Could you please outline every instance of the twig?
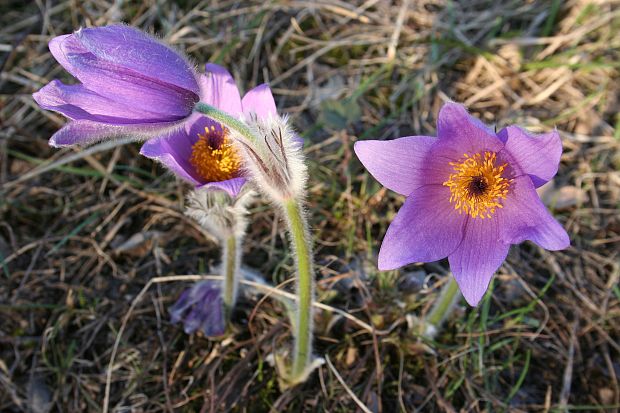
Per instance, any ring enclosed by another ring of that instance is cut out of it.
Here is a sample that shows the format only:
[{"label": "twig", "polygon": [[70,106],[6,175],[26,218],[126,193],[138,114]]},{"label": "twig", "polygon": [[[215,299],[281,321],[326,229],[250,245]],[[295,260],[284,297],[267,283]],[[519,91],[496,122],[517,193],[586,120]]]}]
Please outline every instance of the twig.
[{"label": "twig", "polygon": [[104,142],[90,147],[73,154],[64,157],[54,162],[39,166],[32,170],[22,175],[18,178],[3,185],[4,190],[10,188],[20,183],[24,182],[44,173],[74,161],[79,160],[94,154],[101,152],[126,144],[143,140],[143,138],[129,137],[125,138],[110,140]]},{"label": "twig", "polygon": [[366,413],[373,413],[355,394],[348,386],[334,366],[331,361],[328,355],[325,353],[325,357],[327,364],[345,390],[351,397],[361,410]]},{"label": "twig", "polygon": [[396,50],[401,31],[405,20],[407,10],[409,9],[410,0],[404,0],[399,11],[396,22],[395,28],[391,36],[387,52],[387,58],[390,62],[395,58],[396,54]]},{"label": "twig", "polygon": [[559,403],[561,409],[565,412],[569,411],[568,407],[568,403],[571,390],[573,371],[574,356],[576,339],[576,335],[578,324],[578,320],[575,320],[572,326],[566,366],[564,371],[563,380],[562,390],[560,394]]}]

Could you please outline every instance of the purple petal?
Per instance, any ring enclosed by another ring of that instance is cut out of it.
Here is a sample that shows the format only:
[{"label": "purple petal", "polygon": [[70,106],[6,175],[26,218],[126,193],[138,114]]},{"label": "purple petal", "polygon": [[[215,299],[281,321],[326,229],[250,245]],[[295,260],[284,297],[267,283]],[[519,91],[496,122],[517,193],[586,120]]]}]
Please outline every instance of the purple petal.
[{"label": "purple petal", "polygon": [[87,89],[82,85],[66,85],[58,80],[54,80],[33,95],[34,99],[42,108],[59,112],[71,119],[82,119],[105,123],[120,124],[143,123],[145,119],[164,122],[169,119],[164,118],[156,119],[159,115],[118,103]]},{"label": "purple petal", "polygon": [[354,146],[355,153],[366,168],[380,183],[389,189],[404,195],[408,195],[416,189],[425,184],[440,184],[444,181],[441,178],[437,179],[437,175],[428,170],[430,163],[425,161],[432,146],[438,139],[424,136],[412,136],[387,141],[375,140],[357,141]]},{"label": "purple petal", "polygon": [[185,334],[191,334],[198,330],[202,323],[204,316],[204,311],[200,308],[198,303],[198,305],[194,305],[188,313],[183,321],[184,329]]},{"label": "purple petal", "polygon": [[278,117],[275,101],[270,88],[267,84],[261,84],[246,93],[242,100],[242,104],[243,112],[246,116],[250,116],[253,112],[255,114],[260,118]]},{"label": "purple petal", "polygon": [[191,138],[184,130],[179,130],[168,136],[150,139],[144,143],[140,151],[142,155],[160,162],[175,174],[181,178],[195,185],[200,185],[204,181],[197,173],[195,169],[190,162],[192,151],[192,147],[198,138]]},{"label": "purple petal", "polygon": [[155,38],[136,28],[124,25],[110,25],[110,26],[82,29],[75,32],[75,36],[88,51],[98,58],[132,70],[143,75],[192,91],[198,95],[199,87],[192,66],[183,56],[170,47],[162,43]]},{"label": "purple petal", "polygon": [[207,183],[199,187],[207,189],[221,190],[226,191],[233,199],[237,196],[243,187],[247,180],[246,178],[242,177],[238,177],[223,181]]},{"label": "purple petal", "polygon": [[124,107],[129,106],[142,111],[157,114],[157,120],[164,118],[171,121],[178,120],[189,115],[198,99],[197,93],[165,82],[157,78],[151,78],[130,69],[109,61],[99,59],[94,55],[79,48],[74,37],[69,36],[58,40],[51,49],[55,56],[60,55],[59,61],[76,77],[83,83],[86,88],[108,98],[112,101],[120,103]]},{"label": "purple petal", "polygon": [[[186,131],[189,136],[193,142],[197,141],[200,135],[204,136],[207,134],[207,130],[214,128],[218,133],[214,134],[209,133],[210,138],[212,135],[222,136],[223,128],[221,124],[199,113],[194,112],[190,117],[186,125]],[[209,142],[212,146],[216,147],[220,144],[215,142]]]},{"label": "purple petal", "polygon": [[464,154],[471,155],[477,153],[483,153],[484,151],[499,152],[504,148],[502,144],[493,131],[476,118],[468,114],[466,109],[461,105],[450,102],[444,105],[440,111],[437,123],[437,129],[438,141],[433,151],[441,156],[453,161],[462,159]]},{"label": "purple petal", "polygon": [[208,309],[212,302],[214,297],[218,295],[218,290],[213,290],[211,281],[203,281],[195,284],[189,289],[190,293],[190,305],[191,307],[185,316],[183,321],[184,325],[184,330],[188,335],[199,329],[208,315]]},{"label": "purple petal", "polygon": [[394,269],[413,262],[425,262],[436,261],[449,255],[456,249],[463,237],[463,232],[467,215],[458,213],[449,202],[450,193],[448,188],[440,185],[427,185],[414,190],[407,199],[388,229],[380,249],[378,266],[380,270]]},{"label": "purple petal", "polygon": [[192,310],[185,321],[185,331],[189,334],[199,329],[201,329],[206,336],[212,336],[221,334],[220,330],[223,330],[222,301],[220,297],[220,290],[211,283],[207,284],[198,286],[198,292],[200,295],[197,299]]},{"label": "purple petal", "polygon": [[71,74],[75,77],[77,77],[77,72],[67,57],[70,54],[90,54],[90,52],[85,48],[82,45],[73,34],[64,35],[58,36],[50,40],[48,46],[50,51],[56,60]]},{"label": "purple petal", "polygon": [[208,308],[205,309],[205,316],[202,324],[200,328],[203,333],[206,337],[212,337],[221,336],[225,331],[225,326],[224,317],[222,309],[223,303],[219,296],[208,304]]},{"label": "purple petal", "polygon": [[472,306],[476,306],[486,291],[492,276],[506,258],[510,245],[500,240],[499,220],[494,217],[482,219],[470,217],[467,222],[463,240],[456,250],[449,255],[450,268],[467,302]]},{"label": "purple petal", "polygon": [[182,123],[151,123],[143,124],[115,125],[90,121],[91,120],[76,120],[70,122],[52,136],[49,141],[49,145],[55,147],[61,147],[74,145],[78,144],[83,145],[88,145],[107,138],[115,138],[127,136],[133,136],[138,140],[145,140],[155,135],[160,135],[169,133],[175,129],[181,127]]},{"label": "purple petal", "polygon": [[565,230],[553,217],[547,210],[538,195],[531,180],[528,176],[521,176],[514,179],[511,184],[510,191],[503,203],[504,207],[496,211],[500,226],[500,237],[503,242],[515,244],[529,239],[547,250],[559,250],[567,248],[570,244],[570,240]]},{"label": "purple petal", "polygon": [[530,135],[524,130],[517,126],[509,126],[499,131],[498,136],[505,145],[506,149],[524,172],[528,174],[536,187],[540,187],[551,179],[557,172],[562,152],[562,144],[560,136],[557,130],[544,134],[536,136]]},{"label": "purple petal", "polygon": [[191,305],[192,304],[190,300],[191,293],[191,289],[186,289],[181,295],[174,305],[169,309],[169,312],[171,317],[171,321],[174,325],[179,322],[183,319],[184,314]]},{"label": "purple petal", "polygon": [[200,76],[200,80],[202,88],[201,93],[201,99],[203,102],[213,106],[227,113],[236,117],[241,117],[242,111],[241,98],[236,84],[230,73],[224,68],[215,64],[206,64],[206,75]]}]

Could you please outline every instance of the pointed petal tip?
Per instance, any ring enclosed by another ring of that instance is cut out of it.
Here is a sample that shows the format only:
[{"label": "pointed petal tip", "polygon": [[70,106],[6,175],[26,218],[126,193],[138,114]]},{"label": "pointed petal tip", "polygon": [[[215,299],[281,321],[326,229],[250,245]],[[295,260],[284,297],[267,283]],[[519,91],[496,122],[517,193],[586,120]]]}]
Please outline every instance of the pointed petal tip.
[{"label": "pointed petal tip", "polygon": [[385,271],[392,270],[399,267],[398,266],[394,266],[390,256],[385,252],[384,244],[385,240],[381,244],[377,259],[377,267],[379,271]]},{"label": "pointed petal tip", "polygon": [[475,295],[467,295],[463,294],[463,298],[464,297],[466,302],[472,307],[477,307],[479,304],[484,295],[484,292],[481,296]]},{"label": "pointed petal tip", "polygon": [[61,148],[65,146],[65,145],[58,144],[54,138],[53,137],[48,140],[48,144],[50,147],[57,148]]},{"label": "pointed petal tip", "polygon": [[65,86],[63,83],[56,79],[53,79],[47,84],[42,87],[37,91],[32,94],[33,99],[41,108],[50,110],[53,106],[49,103],[60,101],[59,96],[58,90],[58,86]]},{"label": "pointed petal tip", "polygon": [[408,260],[401,254],[395,254],[389,239],[387,243],[385,237],[379,251],[377,263],[377,266],[380,271],[386,271],[395,270],[412,263],[415,261]]},{"label": "pointed petal tip", "polygon": [[428,169],[430,164],[426,160],[437,138],[424,136],[407,136],[390,140],[367,140],[354,142],[354,151],[359,160],[372,176],[384,186],[393,191],[406,196],[410,195],[414,190],[423,185],[428,184],[440,183],[444,181],[444,177]]},{"label": "pointed petal tip", "polygon": [[[482,299],[486,293],[488,289],[488,283],[482,288],[478,285],[473,285],[467,282],[467,278],[463,277],[455,277],[461,293],[466,302],[472,307],[477,307]],[[488,277],[489,282],[492,277]]]},{"label": "pointed petal tip", "polygon": [[362,151],[365,145],[368,141],[365,141],[359,140],[355,142],[353,146],[354,151],[359,158],[359,151]]},{"label": "pointed petal tip", "polygon": [[205,71],[208,72],[212,72],[229,75],[230,77],[230,74],[227,69],[223,66],[213,63],[206,63],[205,66]]},{"label": "pointed petal tip", "polygon": [[475,219],[470,219],[467,224],[464,237],[458,248],[448,256],[451,271],[463,295],[468,303],[473,306],[477,305],[487,291],[491,280],[506,258],[510,248],[510,244],[501,241],[500,232],[500,220],[491,218],[487,220]]},{"label": "pointed petal tip", "polygon": [[205,74],[199,76],[199,81],[201,85],[201,93],[202,101],[219,109],[229,113],[238,118],[243,112],[241,97],[235,81],[230,72],[225,68],[219,65],[212,63],[205,64]]},{"label": "pointed petal tip", "polygon": [[387,271],[396,269],[398,266],[391,265],[387,259],[383,256],[380,253],[378,258],[377,265],[379,271]]},{"label": "pointed petal tip", "polygon": [[469,115],[467,108],[463,105],[459,103],[452,101],[446,101],[442,106],[439,111],[438,118],[440,119],[451,114],[458,114],[460,115],[465,114]]},{"label": "pointed petal tip", "polygon": [[567,232],[560,226],[561,232],[558,229],[556,232],[556,238],[555,242],[549,242],[543,247],[550,251],[557,251],[566,249],[571,246],[570,238]]},{"label": "pointed petal tip", "polygon": [[568,233],[546,208],[535,189],[530,177],[526,175],[513,179],[513,190],[508,196],[503,208],[498,211],[498,217],[501,222],[499,236],[503,243],[517,244],[527,240],[531,241],[543,248],[552,251],[561,250],[570,246],[570,239]]},{"label": "pointed petal tip", "polygon": [[277,109],[271,89],[267,83],[262,83],[249,91],[242,97],[242,105],[244,114],[249,115],[254,112],[259,118],[266,119],[270,117],[278,117]]},{"label": "pointed petal tip", "polygon": [[562,140],[557,128],[545,133],[537,134],[531,132],[517,125],[510,125],[505,127],[497,133],[498,138],[502,141],[507,151],[521,170],[529,175],[536,189],[552,179],[557,173],[563,149]]},{"label": "pointed petal tip", "polygon": [[74,145],[77,143],[72,140],[67,138],[67,134],[65,132],[66,127],[67,129],[68,124],[53,134],[51,138],[48,140],[48,144],[50,147],[57,148],[69,147]]}]

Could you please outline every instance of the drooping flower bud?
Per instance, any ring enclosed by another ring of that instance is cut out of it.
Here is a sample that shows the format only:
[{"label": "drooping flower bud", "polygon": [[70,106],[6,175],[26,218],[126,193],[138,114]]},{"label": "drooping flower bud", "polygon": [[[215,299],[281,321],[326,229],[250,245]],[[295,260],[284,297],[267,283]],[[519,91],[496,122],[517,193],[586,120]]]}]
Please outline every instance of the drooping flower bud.
[{"label": "drooping flower bud", "polygon": [[49,49],[56,60],[81,83],[70,85],[54,80],[33,95],[36,102],[44,109],[56,111],[66,116],[71,121],[51,137],[49,144],[55,147],[90,144],[104,139],[130,135],[142,139],[161,137],[181,128],[191,117],[194,105],[206,96],[194,66],[188,59],[158,39],[136,28],[124,25],[111,25],[103,27],[83,28],[71,34],[54,37],[49,44]]}]

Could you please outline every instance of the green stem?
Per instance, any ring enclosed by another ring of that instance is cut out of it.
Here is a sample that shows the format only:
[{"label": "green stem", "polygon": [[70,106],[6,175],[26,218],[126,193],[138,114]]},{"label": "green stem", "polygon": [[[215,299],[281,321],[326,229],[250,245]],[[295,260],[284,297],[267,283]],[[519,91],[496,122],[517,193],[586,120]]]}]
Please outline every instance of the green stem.
[{"label": "green stem", "polygon": [[458,284],[457,283],[453,276],[451,276],[449,281],[443,287],[437,300],[434,304],[427,318],[427,322],[432,325],[438,330],[441,326],[453,308],[459,292]]},{"label": "green stem", "polygon": [[194,107],[194,110],[222,124],[232,130],[238,133],[250,143],[255,142],[256,138],[252,132],[245,123],[222,111],[212,106],[202,102],[198,102]]},{"label": "green stem", "polygon": [[292,373],[292,380],[303,379],[310,362],[312,339],[312,318],[313,278],[310,238],[302,208],[298,201],[290,199],[284,203],[291,238],[295,251],[298,278],[297,289],[298,301],[295,337],[294,354]]},{"label": "green stem", "polygon": [[226,243],[223,249],[224,291],[223,298],[225,318],[226,323],[229,323],[236,299],[238,281],[237,277],[240,262],[237,249],[238,240],[236,236],[232,235],[226,241]]},{"label": "green stem", "polygon": [[[297,311],[297,317],[295,325],[295,339],[292,371],[290,379],[294,383],[304,381],[310,367],[312,348],[312,302],[314,294],[311,244],[305,216],[299,199],[273,199],[277,203],[282,204],[286,216],[297,267],[297,292],[298,296]],[[256,148],[260,146],[257,138],[245,123],[220,110],[202,102],[195,104],[194,110],[220,123],[238,134],[237,138],[243,140],[246,145]]]}]

